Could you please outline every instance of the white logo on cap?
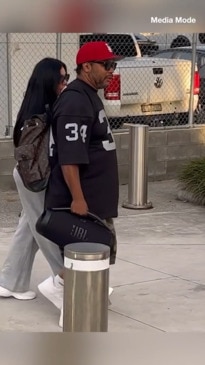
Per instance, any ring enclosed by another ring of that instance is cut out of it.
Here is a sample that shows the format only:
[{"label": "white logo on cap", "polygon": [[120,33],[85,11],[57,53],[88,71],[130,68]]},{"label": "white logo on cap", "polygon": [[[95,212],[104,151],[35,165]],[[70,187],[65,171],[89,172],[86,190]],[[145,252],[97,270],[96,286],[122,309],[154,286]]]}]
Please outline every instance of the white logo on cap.
[{"label": "white logo on cap", "polygon": [[111,52],[112,54],[112,50],[110,46],[106,43],[105,43],[110,53]]}]

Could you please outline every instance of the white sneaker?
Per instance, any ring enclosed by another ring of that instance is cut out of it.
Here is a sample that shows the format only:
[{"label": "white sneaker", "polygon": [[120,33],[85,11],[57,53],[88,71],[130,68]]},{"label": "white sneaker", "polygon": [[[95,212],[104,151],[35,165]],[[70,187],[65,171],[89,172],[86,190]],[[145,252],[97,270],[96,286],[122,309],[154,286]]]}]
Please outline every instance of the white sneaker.
[{"label": "white sneaker", "polygon": [[36,293],[32,291],[20,292],[13,292],[1,286],[0,287],[0,297],[13,297],[19,300],[31,300],[35,298],[36,297]]},{"label": "white sneaker", "polygon": [[51,276],[38,285],[38,288],[41,293],[49,300],[59,309],[61,309],[63,305],[63,298],[64,286],[57,281],[57,279]]}]

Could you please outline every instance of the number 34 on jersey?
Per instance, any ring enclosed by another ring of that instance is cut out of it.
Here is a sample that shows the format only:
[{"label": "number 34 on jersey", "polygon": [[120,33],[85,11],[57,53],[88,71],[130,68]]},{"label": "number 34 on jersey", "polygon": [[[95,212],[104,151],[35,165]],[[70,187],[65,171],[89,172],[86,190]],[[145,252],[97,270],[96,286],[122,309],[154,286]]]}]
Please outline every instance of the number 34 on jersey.
[{"label": "number 34 on jersey", "polygon": [[65,125],[65,129],[69,132],[68,133],[66,136],[66,140],[69,141],[77,141],[79,138],[80,135],[84,144],[85,143],[87,135],[87,125],[82,125],[79,127],[80,126],[76,123],[68,123]]}]

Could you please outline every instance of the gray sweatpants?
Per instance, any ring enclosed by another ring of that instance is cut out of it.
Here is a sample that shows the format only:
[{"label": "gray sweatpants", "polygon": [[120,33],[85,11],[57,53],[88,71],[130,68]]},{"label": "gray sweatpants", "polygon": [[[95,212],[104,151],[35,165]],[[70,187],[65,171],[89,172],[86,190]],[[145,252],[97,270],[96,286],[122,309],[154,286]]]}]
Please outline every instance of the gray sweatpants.
[{"label": "gray sweatpants", "polygon": [[54,274],[55,275],[63,270],[63,260],[58,246],[37,233],[35,227],[36,222],[43,210],[44,204],[45,192],[33,193],[25,188],[16,168],[14,168],[13,176],[16,184],[23,210],[15,234],[6,259],[0,272],[0,286],[16,292],[23,292],[29,290],[30,281],[32,268],[35,256],[39,248],[40,249],[48,262]]}]

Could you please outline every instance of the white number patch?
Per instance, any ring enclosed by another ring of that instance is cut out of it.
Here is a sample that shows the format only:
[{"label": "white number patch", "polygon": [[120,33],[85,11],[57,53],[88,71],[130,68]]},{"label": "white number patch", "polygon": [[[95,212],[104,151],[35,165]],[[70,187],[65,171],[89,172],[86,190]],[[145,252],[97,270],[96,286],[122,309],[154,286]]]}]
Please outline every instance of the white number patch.
[{"label": "white number patch", "polygon": [[106,123],[107,125],[107,131],[108,139],[102,142],[103,146],[103,148],[107,151],[115,150],[116,148],[115,142],[113,136],[107,117],[104,110],[102,110],[99,112],[99,116],[98,116],[100,123]]},{"label": "white number patch", "polygon": [[87,130],[87,126],[86,125],[82,125],[80,128],[80,134],[83,142],[84,144],[87,136],[87,132],[86,134]]},{"label": "white number patch", "polygon": [[49,156],[52,157],[53,155],[53,149],[55,144],[54,142],[52,130],[52,127],[50,127],[49,140]]},{"label": "white number patch", "polygon": [[79,138],[79,134],[82,139],[83,143],[85,143],[87,135],[87,127],[86,125],[82,125],[79,130],[79,127],[77,123],[68,123],[65,125],[65,129],[68,130],[69,134],[70,135],[66,135],[66,140],[69,141],[77,141]]}]

